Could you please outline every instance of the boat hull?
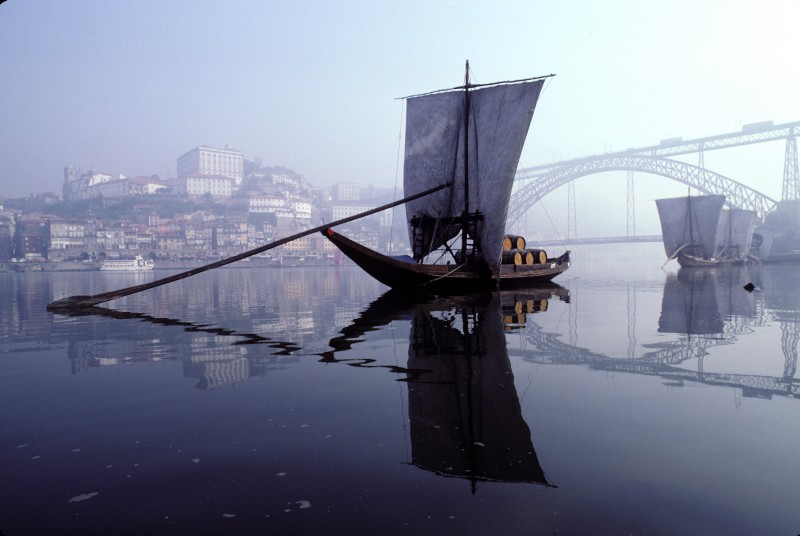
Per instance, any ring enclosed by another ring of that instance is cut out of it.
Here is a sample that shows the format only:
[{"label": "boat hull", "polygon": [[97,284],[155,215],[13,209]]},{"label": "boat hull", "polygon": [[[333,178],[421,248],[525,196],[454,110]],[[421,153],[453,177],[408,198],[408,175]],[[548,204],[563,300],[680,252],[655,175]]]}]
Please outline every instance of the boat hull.
[{"label": "boat hull", "polygon": [[677,256],[677,260],[680,266],[686,268],[711,268],[723,266],[744,265],[751,261],[753,259],[747,258],[743,259],[723,257],[724,258],[717,258],[705,259],[701,257],[681,253]]},{"label": "boat hull", "polygon": [[677,261],[681,267],[691,268],[696,267],[715,267],[720,265],[721,263],[718,259],[714,258],[710,259],[705,259],[701,257],[680,253],[677,257]]},{"label": "boat hull", "polygon": [[499,277],[494,277],[486,270],[476,266],[428,264],[419,264],[409,257],[392,257],[381,254],[363,246],[337,233],[330,228],[322,233],[349,258],[372,277],[391,288],[424,290],[432,292],[453,293],[460,293],[499,288],[520,288],[551,280],[568,269],[570,265],[569,252],[555,259],[548,259],[548,263],[529,265],[502,265]]}]

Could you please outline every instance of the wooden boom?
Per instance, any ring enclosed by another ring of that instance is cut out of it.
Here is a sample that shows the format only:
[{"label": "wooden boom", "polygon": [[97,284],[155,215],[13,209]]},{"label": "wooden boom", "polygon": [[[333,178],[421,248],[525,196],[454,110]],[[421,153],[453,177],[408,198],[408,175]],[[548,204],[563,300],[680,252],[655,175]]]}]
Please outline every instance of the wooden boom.
[{"label": "wooden boom", "polygon": [[434,193],[451,186],[453,182],[449,182],[402,199],[326,224],[309,229],[284,238],[279,239],[254,249],[196,268],[144,284],[137,285],[95,295],[82,295],[72,296],[54,301],[47,306],[47,310],[52,312],[91,307],[98,304],[160,286],[238,261],[274,248],[302,237],[325,230],[329,228],[356,220]]}]

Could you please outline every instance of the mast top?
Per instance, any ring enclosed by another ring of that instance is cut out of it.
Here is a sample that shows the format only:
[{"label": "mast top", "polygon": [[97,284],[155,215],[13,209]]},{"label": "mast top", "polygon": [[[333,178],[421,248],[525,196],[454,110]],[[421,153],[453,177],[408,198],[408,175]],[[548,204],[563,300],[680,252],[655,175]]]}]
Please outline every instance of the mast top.
[{"label": "mast top", "polygon": [[556,76],[554,73],[540,76],[513,80],[500,81],[482,84],[474,84],[470,83],[469,72],[469,60],[466,60],[465,69],[465,76],[463,85],[444,89],[436,90],[424,93],[410,95],[402,97],[398,97],[397,99],[407,99],[425,96],[457,90],[464,90],[468,91],[477,88],[500,85],[513,84],[545,79]]}]

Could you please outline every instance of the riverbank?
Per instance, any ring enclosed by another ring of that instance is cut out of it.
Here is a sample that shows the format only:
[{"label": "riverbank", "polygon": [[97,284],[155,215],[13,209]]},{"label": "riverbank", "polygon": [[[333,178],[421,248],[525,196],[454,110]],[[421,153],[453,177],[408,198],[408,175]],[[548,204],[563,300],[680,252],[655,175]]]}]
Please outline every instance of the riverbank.
[{"label": "riverbank", "polygon": [[[41,272],[63,272],[86,271],[100,271],[101,262],[66,261],[46,261],[44,262],[6,262],[0,263],[0,273]],[[221,267],[225,268],[271,268],[313,266],[329,266],[329,263],[322,261],[311,261],[307,260],[296,262],[285,262],[281,265],[272,260],[253,258],[249,258]],[[187,270],[203,266],[214,261],[180,260],[165,260],[157,259],[153,270]]]},{"label": "riverbank", "polygon": [[0,263],[0,273],[31,272],[58,272],[81,271],[92,271],[99,270],[101,264],[97,263],[89,263],[74,261],[55,261],[53,262],[8,262]]}]

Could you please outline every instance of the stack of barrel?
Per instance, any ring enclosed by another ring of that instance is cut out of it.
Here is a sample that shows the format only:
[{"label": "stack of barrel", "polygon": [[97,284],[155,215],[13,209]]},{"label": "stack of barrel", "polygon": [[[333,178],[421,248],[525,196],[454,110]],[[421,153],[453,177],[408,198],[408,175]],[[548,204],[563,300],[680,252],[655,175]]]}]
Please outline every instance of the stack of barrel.
[{"label": "stack of barrel", "polygon": [[503,320],[506,329],[514,329],[519,326],[525,324],[526,314],[546,311],[548,307],[548,301],[546,298],[523,294],[516,294],[508,296],[501,296],[501,300]]},{"label": "stack of barrel", "polygon": [[526,249],[526,242],[524,237],[515,235],[505,235],[503,239],[502,250],[502,264],[524,265],[543,264],[547,262],[547,255],[545,251],[540,249]]}]

